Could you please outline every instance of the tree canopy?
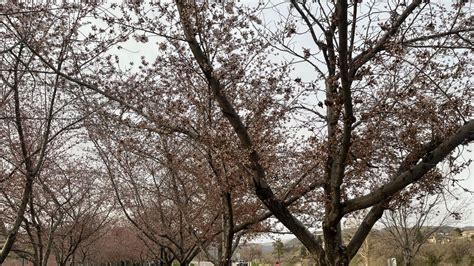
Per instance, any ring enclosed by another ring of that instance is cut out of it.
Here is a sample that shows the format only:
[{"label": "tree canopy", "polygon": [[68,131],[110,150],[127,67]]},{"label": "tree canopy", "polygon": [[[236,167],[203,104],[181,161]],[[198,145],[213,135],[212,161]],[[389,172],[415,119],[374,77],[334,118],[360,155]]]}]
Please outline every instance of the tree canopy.
[{"label": "tree canopy", "polygon": [[[10,252],[31,252],[31,248],[15,246],[16,240],[30,234],[33,224],[38,231],[50,230],[50,237],[29,237],[35,243],[46,248],[46,259],[55,242],[52,238],[73,231],[71,225],[88,223],[94,232],[100,232],[110,221],[131,224],[153,257],[169,265],[174,259],[185,266],[200,252],[216,264],[229,265],[238,244],[260,233],[271,231],[274,224],[272,217],[298,238],[318,265],[348,265],[385,211],[422,196],[450,192],[447,183],[458,185],[460,173],[471,161],[459,159],[474,139],[474,122],[472,114],[473,72],[472,17],[464,5],[421,0],[357,1],[291,1],[280,3],[265,1],[249,6],[227,1],[216,3],[177,0],[164,1],[113,3],[64,3],[54,6],[16,2],[1,3],[0,92],[0,159],[3,164],[0,174],[0,223],[5,239],[0,255],[1,263]],[[347,243],[341,236],[343,220],[355,215],[364,215],[356,231]],[[65,262],[79,249],[90,243],[83,238]],[[34,250],[36,261],[43,261],[42,251]],[[323,237],[316,237],[314,229],[322,229]],[[90,207],[98,213],[82,212]]]}]

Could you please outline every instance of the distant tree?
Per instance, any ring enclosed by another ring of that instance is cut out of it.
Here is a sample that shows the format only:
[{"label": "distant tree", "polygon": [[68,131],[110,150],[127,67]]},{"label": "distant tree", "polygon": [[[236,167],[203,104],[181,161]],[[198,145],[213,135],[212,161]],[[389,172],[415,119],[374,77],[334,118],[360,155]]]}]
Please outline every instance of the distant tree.
[{"label": "distant tree", "polygon": [[[383,243],[383,233],[377,230],[371,231],[362,244],[355,258],[356,261],[366,266],[370,266],[371,257],[373,258],[382,255],[387,255],[387,253],[383,251],[386,247],[386,243]],[[360,212],[346,220],[345,225],[346,229],[345,230],[344,240],[348,242],[355,232],[355,228],[361,223],[364,216],[367,212]]]},{"label": "distant tree", "polygon": [[364,263],[365,266],[369,266],[370,256],[370,245],[369,240],[370,242],[369,235],[364,241],[359,250],[358,254],[361,258]]},{"label": "distant tree", "polygon": [[301,261],[301,265],[304,265],[305,264],[305,260],[307,259],[309,254],[306,248],[307,247],[301,246],[299,252],[299,256]]},{"label": "distant tree", "polygon": [[458,228],[455,228],[453,231],[453,232],[456,237],[461,237],[462,235],[462,231],[463,233],[462,229]]},{"label": "distant tree", "polygon": [[250,244],[243,246],[241,252],[242,256],[247,260],[252,262],[256,261],[260,261],[261,258],[263,253],[261,247],[257,244]]},{"label": "distant tree", "polygon": [[[126,223],[124,224],[114,224],[107,226],[107,229],[100,236],[97,241],[91,244],[85,254],[82,253],[78,254],[79,260],[80,261],[88,262],[93,265],[97,265],[109,263],[117,263],[125,261],[138,263],[142,261],[150,261],[159,262],[159,257],[155,254],[158,249],[153,250],[149,250],[146,244],[142,240],[134,227]],[[171,265],[171,261],[169,263],[165,263],[161,265]]]},{"label": "distant tree", "polygon": [[441,228],[451,222],[452,214],[448,210],[443,214],[439,209],[445,200],[442,195],[433,196],[427,195],[423,197],[419,197],[417,201],[407,203],[405,202],[401,203],[397,206],[394,206],[392,210],[386,212],[381,221],[385,228],[384,230],[389,233],[386,240],[391,242],[394,247],[401,252],[404,265],[412,265],[413,260],[427,240]]},{"label": "distant tree", "polygon": [[273,247],[273,252],[272,252],[277,258],[278,262],[280,262],[282,257],[284,253],[284,244],[279,238],[275,240],[272,245]]}]

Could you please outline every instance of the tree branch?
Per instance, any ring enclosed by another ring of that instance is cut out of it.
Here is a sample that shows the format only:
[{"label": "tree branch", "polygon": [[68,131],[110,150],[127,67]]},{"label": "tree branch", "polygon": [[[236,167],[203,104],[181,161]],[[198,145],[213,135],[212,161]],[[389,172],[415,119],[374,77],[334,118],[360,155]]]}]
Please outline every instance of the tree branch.
[{"label": "tree branch", "polygon": [[206,78],[212,91],[214,97],[218,103],[224,116],[229,122],[233,128],[243,148],[247,150],[253,174],[252,179],[256,194],[265,205],[287,228],[294,233],[297,237],[308,249],[311,253],[316,255],[323,254],[323,250],[319,240],[301,223],[275,195],[269,184],[265,180],[265,171],[260,162],[260,154],[256,151],[250,136],[246,128],[234,107],[227,97],[223,93],[223,87],[219,80],[213,76],[213,69],[209,60],[205,55],[196,39],[190,17],[190,12],[193,12],[192,7],[181,1],[176,1],[184,34],[196,61],[198,63]]},{"label": "tree branch", "polygon": [[467,123],[460,127],[456,133],[437,146],[434,150],[426,154],[423,160],[408,170],[392,178],[391,181],[372,192],[364,196],[349,200],[343,204],[343,213],[348,213],[372,206],[395,194],[410,184],[414,183],[419,180],[452,152],[456,147],[473,141],[474,139],[474,120],[467,121]]},{"label": "tree branch", "polygon": [[402,13],[392,25],[388,31],[381,37],[373,47],[361,53],[354,58],[352,67],[351,68],[351,76],[353,76],[360,67],[372,59],[374,55],[383,50],[388,41],[397,33],[400,27],[419,5],[421,4],[422,0],[414,0]]}]

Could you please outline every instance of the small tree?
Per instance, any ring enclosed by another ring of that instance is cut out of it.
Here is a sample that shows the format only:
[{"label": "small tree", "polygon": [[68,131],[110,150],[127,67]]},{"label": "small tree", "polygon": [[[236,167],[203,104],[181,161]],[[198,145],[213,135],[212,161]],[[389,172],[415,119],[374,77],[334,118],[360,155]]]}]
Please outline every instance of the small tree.
[{"label": "small tree", "polygon": [[244,246],[241,251],[242,256],[247,260],[251,261],[252,263],[255,261],[260,261],[260,260],[262,256],[262,251],[261,247],[257,244],[250,244]]},{"label": "small tree", "polygon": [[276,257],[277,255],[278,262],[280,262],[281,258],[284,253],[284,244],[279,238],[274,241],[273,244],[273,253]]},{"label": "small tree", "polygon": [[447,211],[445,215],[440,215],[437,209],[444,199],[441,195],[434,197],[428,196],[420,197],[418,202],[401,203],[396,209],[386,213],[381,221],[388,233],[389,240],[402,254],[404,265],[412,265],[413,260],[421,248],[433,234],[450,221],[451,213]]}]

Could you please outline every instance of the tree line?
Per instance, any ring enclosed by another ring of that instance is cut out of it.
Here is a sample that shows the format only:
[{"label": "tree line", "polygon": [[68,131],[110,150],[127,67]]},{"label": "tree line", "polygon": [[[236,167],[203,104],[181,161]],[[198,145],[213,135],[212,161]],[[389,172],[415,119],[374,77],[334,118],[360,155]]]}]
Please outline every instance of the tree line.
[{"label": "tree line", "polygon": [[[450,192],[450,185],[459,186],[459,173],[469,165],[470,160],[462,160],[465,147],[474,141],[474,121],[472,117],[472,17],[465,6],[418,0],[377,2],[346,1],[291,1],[283,3],[263,2],[252,7],[226,1],[222,3],[178,0],[146,3],[64,3],[55,6],[8,1],[0,6],[2,44],[0,48],[0,141],[0,227],[1,239],[0,264],[11,252],[44,266],[53,254],[60,265],[66,265],[87,243],[96,241],[111,224],[131,224],[150,255],[168,266],[174,261],[187,266],[200,252],[217,265],[229,265],[239,243],[271,230],[277,221],[298,238],[318,265],[349,265],[384,211],[400,208],[423,196]],[[362,217],[349,241],[342,240],[343,221],[355,216]],[[314,228],[323,230],[323,238],[314,236]]]}]

